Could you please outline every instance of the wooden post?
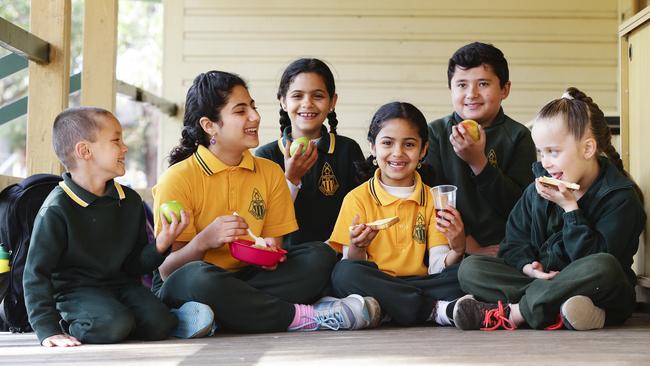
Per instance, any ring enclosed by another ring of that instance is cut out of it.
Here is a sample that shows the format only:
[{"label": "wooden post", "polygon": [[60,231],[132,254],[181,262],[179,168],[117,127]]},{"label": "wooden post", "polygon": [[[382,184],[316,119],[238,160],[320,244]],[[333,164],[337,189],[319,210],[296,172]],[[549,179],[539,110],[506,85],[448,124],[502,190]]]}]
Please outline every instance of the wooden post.
[{"label": "wooden post", "polygon": [[100,1],[84,1],[83,70],[82,74],[81,103],[83,105],[100,107],[113,112],[115,108],[116,84],[117,25],[118,19],[118,0],[104,0]]},{"label": "wooden post", "polygon": [[27,138],[26,144],[27,154],[27,175],[44,172],[58,174],[62,173],[62,167],[53,150],[52,143],[52,125],[56,116],[68,106],[69,92],[71,0],[31,0],[30,32],[50,43],[50,63],[43,65],[32,62],[29,63],[29,76]]}]

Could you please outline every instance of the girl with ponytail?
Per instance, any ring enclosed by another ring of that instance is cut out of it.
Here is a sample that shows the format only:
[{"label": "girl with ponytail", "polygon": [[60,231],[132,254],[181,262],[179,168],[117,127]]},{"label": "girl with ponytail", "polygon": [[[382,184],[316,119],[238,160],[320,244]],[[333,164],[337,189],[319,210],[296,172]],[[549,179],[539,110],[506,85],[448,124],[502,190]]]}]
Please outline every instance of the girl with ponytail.
[{"label": "girl with ponytail", "polygon": [[[359,146],[354,140],[337,134],[336,130],[338,122],[335,110],[337,99],[334,77],[328,66],[322,60],[311,58],[303,58],[294,61],[286,68],[281,78],[277,96],[280,106],[280,124],[281,138],[257,149],[256,155],[274,161],[283,168],[287,184],[293,197],[299,229],[285,237],[285,245],[291,247],[312,241],[326,241],[332,230],[344,196],[360,183],[354,168],[354,162],[364,160]],[[328,132],[324,124],[326,118],[330,127]]]},{"label": "girl with ponytail", "polygon": [[249,150],[258,146],[260,117],[244,81],[237,75],[219,71],[209,71],[196,77],[187,94],[181,143],[170,154],[170,168],[162,174],[153,190],[156,215],[156,231],[160,231],[160,217],[157,212],[161,203],[174,200],[180,203],[189,216],[189,224],[177,239],[156,275],[153,289],[166,304],[173,308],[190,301],[209,305],[209,316],[195,315],[192,324],[205,324],[198,333],[204,335],[217,328],[238,332],[273,332],[289,330],[356,329],[367,327],[379,317],[380,311],[374,300],[356,295],[341,299],[329,298],[309,306],[328,287],[331,270],[336,260],[335,254],[324,242],[311,242],[307,249],[290,250],[280,263],[271,267],[252,266],[231,256],[229,248],[232,242],[239,239],[251,239],[250,233],[263,238],[270,251],[283,247],[283,236],[298,229],[290,194],[279,166],[271,161],[253,156]]},{"label": "girl with ponytail", "polygon": [[[563,95],[544,106],[535,119],[532,134],[540,159],[532,166],[536,179],[526,190],[508,218],[505,238],[501,243],[498,259],[474,256],[464,260],[458,273],[462,289],[475,296],[458,300],[455,311],[455,325],[461,329],[497,328],[501,326],[510,329],[525,325],[535,328],[586,330],[602,328],[606,325],[621,325],[634,311],[636,276],[631,268],[646,218],[639,189],[623,169],[620,157],[611,143],[611,135],[602,111],[592,99],[572,86]],[[543,177],[550,177],[561,181],[551,185]],[[503,307],[502,301],[510,303]]]}]

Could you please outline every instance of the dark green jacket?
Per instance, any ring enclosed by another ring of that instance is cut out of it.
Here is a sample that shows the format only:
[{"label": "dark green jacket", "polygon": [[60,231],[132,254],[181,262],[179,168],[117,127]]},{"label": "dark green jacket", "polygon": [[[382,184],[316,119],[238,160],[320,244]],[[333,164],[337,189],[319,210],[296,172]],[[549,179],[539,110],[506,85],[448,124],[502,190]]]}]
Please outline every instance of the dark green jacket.
[{"label": "dark green jacket", "polygon": [[157,253],[154,242],[148,242],[145,217],[141,198],[136,192],[111,181],[107,181],[105,194],[99,197],[83,189],[72,181],[69,173],[64,173],[64,184],[55,188],[46,199],[37,216],[32,235],[24,273],[25,300],[30,323],[41,341],[49,336],[62,333],[59,323],[61,318],[56,309],[57,299],[69,290],[81,287],[95,287],[112,288],[139,283],[141,275],[158,267],[165,257]]},{"label": "dark green jacket", "polygon": [[[301,179],[302,186],[298,193],[294,204],[299,230],[285,236],[284,247],[289,248],[295,245],[312,241],[325,241],[329,239],[336,221],[344,196],[359,184],[354,162],[365,160],[358,144],[353,140],[344,136],[329,134],[323,125],[321,132],[321,137],[317,144],[318,154],[318,159],[315,164]],[[286,140],[291,138],[291,126],[284,129],[282,140],[275,141],[258,148],[255,155],[277,162],[284,171],[284,147],[280,148],[279,143],[286,147]]]},{"label": "dark green jacket", "polygon": [[[645,226],[646,216],[642,203],[634,188],[634,183],[626,177],[606,158],[599,158],[600,171],[596,180],[583,196],[578,200],[579,209],[565,213],[562,208],[538,195],[533,183],[529,186],[509,217],[505,238],[501,244],[499,254],[510,265],[520,270],[528,263],[539,260],[547,271],[561,270],[573,261],[595,253],[609,253],[617,258],[632,284],[636,283],[636,277],[631,268],[639,242],[639,236]],[[549,175],[538,162],[533,167],[536,176]]]},{"label": "dark green jacket", "polygon": [[429,123],[429,146],[425,161],[434,168],[436,180],[424,182],[429,185],[450,184],[457,186],[457,206],[463,218],[466,235],[472,235],[482,246],[499,243],[504,238],[506,221],[510,212],[519,199],[525,187],[533,181],[533,175],[530,168],[532,163],[536,161],[536,152],[529,129],[505,115],[501,109],[492,124],[486,130],[486,140],[485,152],[489,162],[478,176],[474,175],[467,163],[457,156],[449,140],[453,127],[463,120],[455,113]]}]

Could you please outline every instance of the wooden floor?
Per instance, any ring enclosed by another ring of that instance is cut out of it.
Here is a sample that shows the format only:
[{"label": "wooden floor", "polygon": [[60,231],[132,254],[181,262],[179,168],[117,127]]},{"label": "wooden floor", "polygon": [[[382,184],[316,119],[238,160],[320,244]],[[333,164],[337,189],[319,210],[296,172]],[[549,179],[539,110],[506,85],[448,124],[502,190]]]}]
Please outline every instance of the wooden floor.
[{"label": "wooden floor", "polygon": [[195,365],[199,364],[252,365],[429,365],[466,365],[470,364],[497,365],[507,364],[536,366],[543,365],[650,365],[650,315],[639,314],[629,320],[625,326],[590,332],[521,330],[513,331],[483,332],[479,331],[461,332],[453,328],[425,327],[408,328],[384,327],[375,330],[344,332],[283,333],[252,335],[220,334],[210,338],[190,340],[172,340],[157,342],[128,342],[117,345],[88,345],[72,348],[47,348],[39,346],[34,335],[0,333],[0,365],[131,365]]}]

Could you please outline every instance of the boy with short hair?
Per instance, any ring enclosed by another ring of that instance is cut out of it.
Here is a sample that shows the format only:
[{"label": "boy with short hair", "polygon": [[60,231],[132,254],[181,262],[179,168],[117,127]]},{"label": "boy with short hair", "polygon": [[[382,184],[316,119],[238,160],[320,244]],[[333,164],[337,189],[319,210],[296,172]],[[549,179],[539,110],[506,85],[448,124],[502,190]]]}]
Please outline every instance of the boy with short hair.
[{"label": "boy with short hair", "polygon": [[[122,139],[122,128],[116,118],[108,111],[92,107],[78,107],[62,111],[54,121],[53,140],[55,152],[67,171],[59,184],[46,199],[36,218],[24,273],[25,300],[30,322],[43,346],[75,346],[84,343],[114,343],[130,337],[148,340],[166,339],[177,326],[178,320],[161,301],[140,283],[140,275],[153,270],[161,264],[172,243],[188,224],[187,215],[182,211],[180,223],[175,216],[169,224],[163,219],[163,228],[154,242],[148,243],[142,199],[136,192],[117,183],[112,179],[125,173],[124,157],[128,149]],[[188,304],[183,311],[196,311],[201,304]]]},{"label": "boy with short hair", "polygon": [[[435,182],[425,182],[429,184],[451,184],[457,186],[457,207],[463,216],[467,238],[466,251],[471,254],[497,255],[498,243],[504,238],[506,221],[512,209],[521,196],[524,188],[533,181],[532,163],[536,161],[536,152],[529,129],[504,114],[501,104],[508,96],[510,91],[509,71],[506,59],[499,49],[489,44],[475,42],[459,48],[450,59],[448,66],[448,85],[451,92],[454,113],[429,123],[429,146],[425,162],[433,166],[436,175]],[[468,129],[459,123],[468,119],[478,122],[479,139],[474,141]]]}]

